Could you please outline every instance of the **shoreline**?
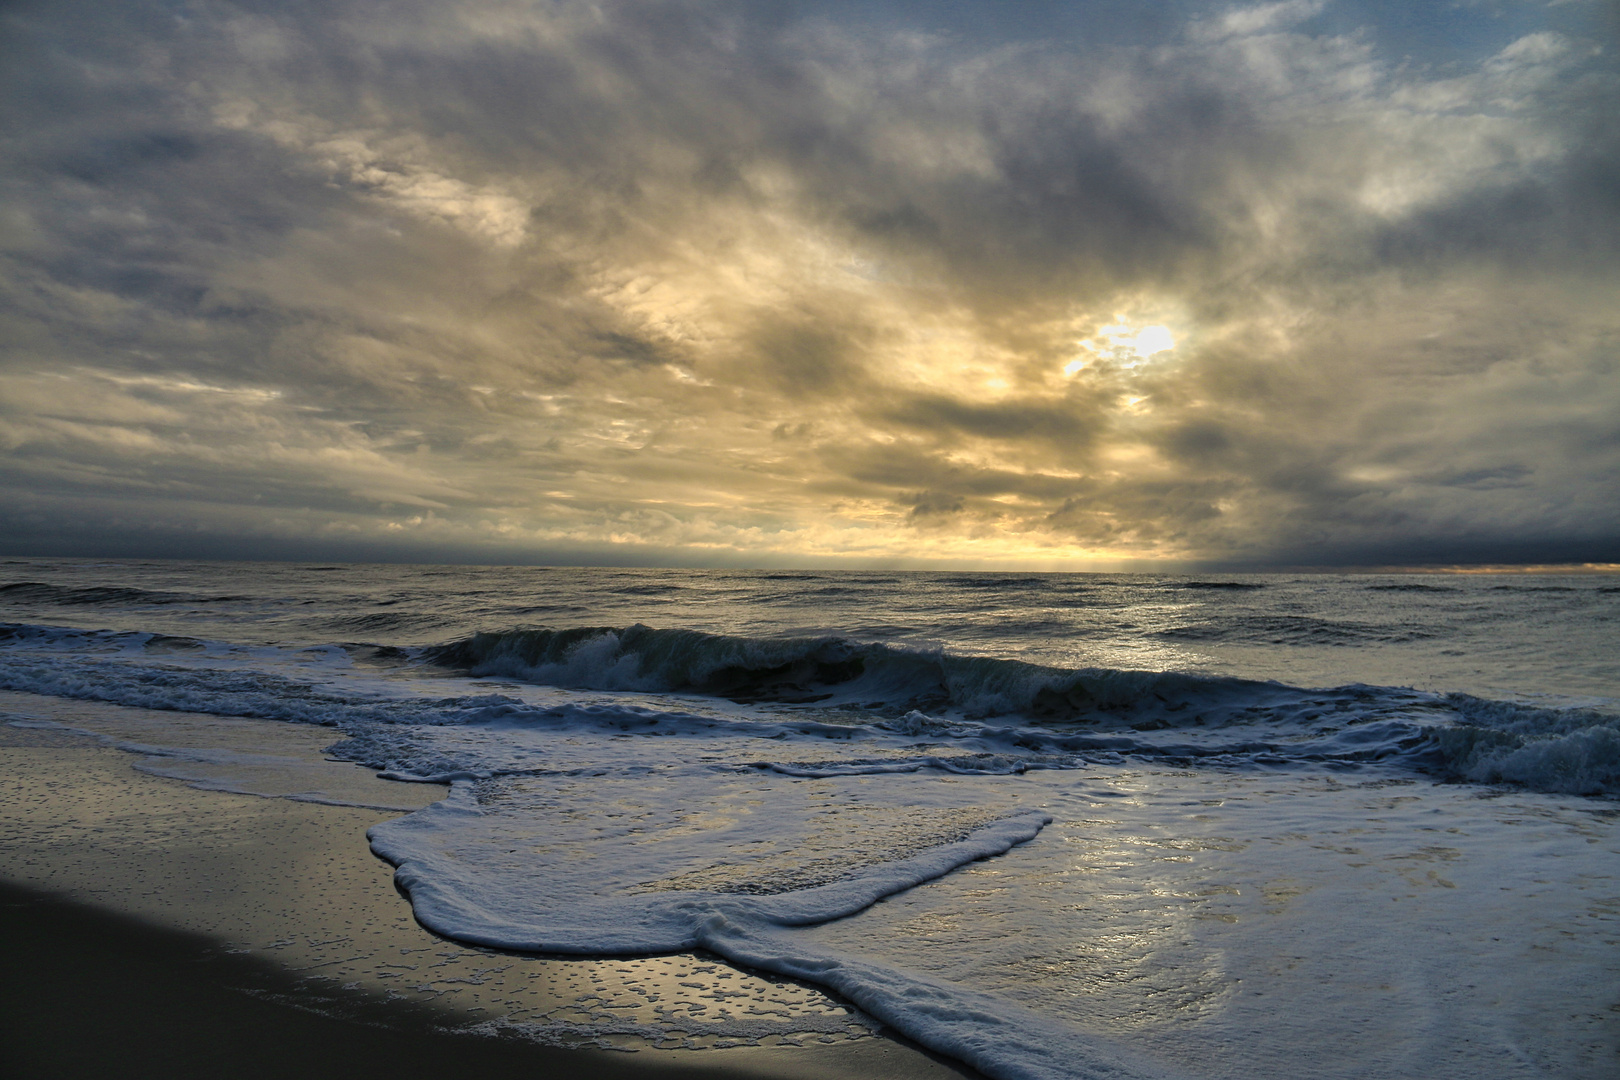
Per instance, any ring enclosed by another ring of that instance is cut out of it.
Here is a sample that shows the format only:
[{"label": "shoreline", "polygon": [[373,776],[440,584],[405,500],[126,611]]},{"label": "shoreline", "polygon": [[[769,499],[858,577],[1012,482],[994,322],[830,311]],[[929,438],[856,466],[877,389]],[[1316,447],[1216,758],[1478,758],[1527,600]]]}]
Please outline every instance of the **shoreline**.
[{"label": "shoreline", "polygon": [[633,1080],[638,1077],[771,1076],[773,1071],[676,1062],[646,1063],[607,1051],[543,1047],[513,1039],[483,1038],[439,1028],[432,1008],[353,995],[315,997],[296,977],[270,963],[233,955],[204,935],[176,931],[60,897],[0,882],[0,947],[14,973],[0,982],[0,1000],[10,1031],[0,1048],[0,1071],[19,1080],[63,1080],[109,1076],[277,1078],[293,1076],[337,1080],[358,1075],[441,1076],[456,1070],[543,1068],[548,1076]]},{"label": "shoreline", "polygon": [[[974,1077],[974,1072],[895,1038],[817,988],[741,970],[705,954],[579,959],[501,953],[445,940],[421,928],[392,884],[392,868],[368,851],[364,827],[399,813],[200,789],[189,780],[137,771],[144,760],[76,733],[0,725],[0,757],[13,781],[0,795],[0,935],[6,959],[5,1007],[14,1019],[0,1062],[15,1077],[118,1075],[351,1075],[358,1065],[403,1077],[441,1075],[454,1062],[540,1068],[553,1077],[771,1077],[834,1080],[879,1075],[905,1080]],[[127,737],[145,724],[186,725],[193,744],[269,737],[312,744],[331,740],[327,730],[125,708],[7,693],[0,708]],[[431,802],[436,793],[345,767],[352,783]],[[230,1048],[252,1057],[257,1072],[245,1072]]]}]

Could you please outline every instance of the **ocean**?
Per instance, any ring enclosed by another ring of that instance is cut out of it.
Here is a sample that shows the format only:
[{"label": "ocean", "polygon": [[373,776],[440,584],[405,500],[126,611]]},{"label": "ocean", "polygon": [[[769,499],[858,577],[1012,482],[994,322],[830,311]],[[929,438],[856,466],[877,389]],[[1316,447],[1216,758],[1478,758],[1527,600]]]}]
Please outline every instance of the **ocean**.
[{"label": "ocean", "polygon": [[[425,926],[452,939],[504,949],[574,955],[707,954],[828,989],[877,1022],[994,1077],[1174,1076],[1611,1077],[1620,1051],[1620,633],[1620,578],[1604,574],[1152,575],[367,566],[16,559],[0,562],[0,688],[56,699],[332,728],[328,757],[405,784],[449,784],[445,799],[374,827],[368,836]],[[194,749],[176,736],[123,744],[146,770],[223,790],[344,804],[343,784],[306,769],[268,782],[278,764],[253,747]],[[656,1046],[695,1022],[654,1002],[644,1035]],[[105,735],[18,709],[7,724]],[[722,1033],[745,1042],[769,1026],[740,1015]]]}]

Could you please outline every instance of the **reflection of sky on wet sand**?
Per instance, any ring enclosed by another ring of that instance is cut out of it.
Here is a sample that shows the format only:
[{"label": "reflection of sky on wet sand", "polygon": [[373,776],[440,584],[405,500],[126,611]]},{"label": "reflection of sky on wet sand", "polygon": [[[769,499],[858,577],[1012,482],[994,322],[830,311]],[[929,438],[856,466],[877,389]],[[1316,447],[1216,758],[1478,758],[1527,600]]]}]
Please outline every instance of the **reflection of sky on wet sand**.
[{"label": "reflection of sky on wet sand", "polygon": [[[365,850],[364,829],[387,815],[353,808],[300,806],[283,799],[190,790],[177,780],[142,776],[130,767],[142,759],[59,730],[0,727],[0,751],[12,775],[40,781],[8,785],[0,816],[7,824],[0,846],[10,879],[220,939],[310,980],[309,1005],[345,1012],[345,993],[434,1004],[447,1022],[567,1045],[635,1047],[790,1046],[868,1038],[872,1031],[848,1007],[801,983],[748,973],[695,955],[595,959],[558,959],[498,953],[446,941],[422,929],[390,882],[392,869]],[[281,755],[317,767],[331,732],[292,725],[120,708],[7,693],[0,708],[115,738]],[[353,765],[333,765],[352,776],[347,794],[380,802],[432,801],[444,787],[380,781]],[[274,787],[264,765],[235,775],[249,786]]]}]

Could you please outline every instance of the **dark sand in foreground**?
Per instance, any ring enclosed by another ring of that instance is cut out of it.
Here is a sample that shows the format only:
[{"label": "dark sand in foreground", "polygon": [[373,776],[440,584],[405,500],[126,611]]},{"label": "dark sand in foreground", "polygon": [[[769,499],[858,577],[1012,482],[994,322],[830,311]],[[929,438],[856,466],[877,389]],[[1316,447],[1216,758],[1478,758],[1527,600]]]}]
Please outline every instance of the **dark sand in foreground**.
[{"label": "dark sand in foreground", "polygon": [[[9,1077],[440,1077],[467,1070],[534,1071],[546,1077],[944,1078],[977,1075],[873,1030],[869,1020],[814,988],[740,971],[706,955],[589,959],[515,956],[451,943],[420,928],[391,882],[391,869],[368,852],[363,830],[396,813],[194,789],[181,780],[137,773],[135,756],[78,735],[0,725],[0,932],[0,1008],[6,1018],[0,1072]],[[174,716],[3,693],[0,709],[134,737],[145,722],[172,724]],[[332,740],[328,731],[198,716],[189,745],[284,735],[289,755]],[[705,1018],[759,1018],[771,1029],[751,1045],[703,1031]],[[362,777],[357,783],[376,786],[379,802],[425,804],[439,792]],[[573,1040],[617,1049],[557,1047],[533,1041],[536,1023],[555,1041],[559,1022],[572,1025]],[[689,1013],[696,1020],[655,1047],[646,1035]]]}]

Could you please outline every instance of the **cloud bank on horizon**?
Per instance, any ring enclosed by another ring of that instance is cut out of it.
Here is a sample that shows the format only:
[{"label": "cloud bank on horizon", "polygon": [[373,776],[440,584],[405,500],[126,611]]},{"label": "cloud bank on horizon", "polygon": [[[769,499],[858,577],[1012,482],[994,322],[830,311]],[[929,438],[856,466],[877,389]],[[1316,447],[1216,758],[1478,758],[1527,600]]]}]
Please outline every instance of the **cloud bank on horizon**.
[{"label": "cloud bank on horizon", "polygon": [[282,0],[51,0],[0,11],[0,540],[14,553],[342,556],[436,559],[1095,566],[1620,561],[1620,17],[1602,0],[1414,5],[1298,0],[1259,4],[729,2],[685,0]]}]

